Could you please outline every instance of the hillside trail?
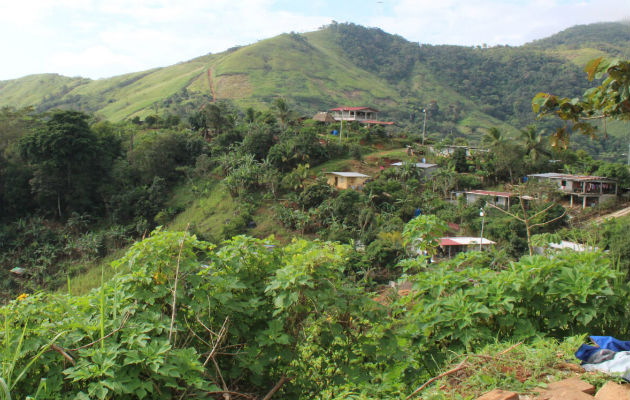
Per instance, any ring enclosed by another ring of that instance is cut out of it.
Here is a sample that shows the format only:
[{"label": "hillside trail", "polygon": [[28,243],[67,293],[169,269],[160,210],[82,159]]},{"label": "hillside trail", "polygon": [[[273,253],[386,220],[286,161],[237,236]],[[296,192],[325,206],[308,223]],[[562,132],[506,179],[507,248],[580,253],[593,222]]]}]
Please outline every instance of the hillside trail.
[{"label": "hillside trail", "polygon": [[628,207],[617,211],[597,218],[591,221],[595,223],[600,223],[607,219],[614,218],[619,218],[628,215],[630,215],[630,207]]}]

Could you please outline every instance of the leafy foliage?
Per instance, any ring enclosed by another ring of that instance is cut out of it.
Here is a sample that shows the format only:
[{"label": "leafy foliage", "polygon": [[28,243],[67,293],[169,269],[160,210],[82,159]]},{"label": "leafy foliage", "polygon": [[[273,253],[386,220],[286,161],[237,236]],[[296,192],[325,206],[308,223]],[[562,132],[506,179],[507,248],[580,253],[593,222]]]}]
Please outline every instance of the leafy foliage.
[{"label": "leafy foliage", "polygon": [[545,93],[539,93],[533,98],[532,103],[533,110],[541,117],[546,115],[553,114],[566,122],[565,126],[557,130],[555,134],[555,144],[565,148],[568,146],[570,131],[575,130],[594,137],[597,129],[589,120],[596,119],[611,119],[626,120],[630,119],[630,62],[626,60],[606,60],[601,57],[591,60],[585,67],[589,81],[604,78],[601,84],[584,92],[582,98],[561,98]]}]

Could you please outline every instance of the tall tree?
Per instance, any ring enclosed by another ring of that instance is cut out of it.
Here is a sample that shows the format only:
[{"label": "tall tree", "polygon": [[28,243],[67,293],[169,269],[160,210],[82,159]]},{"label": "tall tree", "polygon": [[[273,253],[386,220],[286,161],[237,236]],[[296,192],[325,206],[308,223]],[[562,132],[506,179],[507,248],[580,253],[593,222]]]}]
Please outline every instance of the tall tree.
[{"label": "tall tree", "polygon": [[290,109],[290,108],[285,99],[280,97],[275,99],[272,105],[272,109],[280,124],[280,128],[284,131],[290,121],[294,116],[294,111]]},{"label": "tall tree", "polygon": [[539,159],[541,155],[549,156],[552,154],[545,148],[545,144],[543,141],[543,132],[537,130],[532,124],[525,129],[520,131],[521,137],[524,141],[525,149],[526,153],[531,159],[535,163]]},{"label": "tall tree", "polygon": [[495,127],[490,127],[488,131],[484,133],[482,140],[483,143],[491,147],[495,147],[500,145],[504,143],[506,139],[502,131]]},{"label": "tall tree", "polygon": [[87,115],[76,111],[58,111],[53,113],[43,127],[24,137],[19,144],[21,157],[33,167],[34,177],[31,181],[31,186],[41,207],[50,209],[61,219],[73,211],[84,212],[93,210],[99,201],[98,186],[105,174],[101,163],[103,150],[97,137],[90,128]]}]

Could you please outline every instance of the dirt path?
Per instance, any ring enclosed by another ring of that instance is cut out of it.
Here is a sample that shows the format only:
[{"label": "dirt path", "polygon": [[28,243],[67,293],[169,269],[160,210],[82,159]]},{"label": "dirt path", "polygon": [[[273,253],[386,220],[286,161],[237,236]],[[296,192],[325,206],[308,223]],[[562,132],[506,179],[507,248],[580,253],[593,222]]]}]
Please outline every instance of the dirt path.
[{"label": "dirt path", "polygon": [[215,102],[216,100],[215,90],[214,81],[212,76],[214,71],[213,72],[213,68],[209,68],[207,71],[207,76],[208,82],[212,97],[212,102]]},{"label": "dirt path", "polygon": [[607,219],[613,218],[617,218],[625,216],[630,214],[630,207],[625,208],[612,213],[596,218],[593,222],[598,223],[602,222]]}]

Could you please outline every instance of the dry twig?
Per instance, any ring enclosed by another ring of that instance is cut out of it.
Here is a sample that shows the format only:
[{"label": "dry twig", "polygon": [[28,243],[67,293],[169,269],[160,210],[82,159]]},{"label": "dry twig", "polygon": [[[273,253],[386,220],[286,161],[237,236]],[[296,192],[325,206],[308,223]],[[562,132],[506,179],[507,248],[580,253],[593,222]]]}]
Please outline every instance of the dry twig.
[{"label": "dry twig", "polygon": [[468,356],[455,367],[437,376],[432,378],[425,383],[408,396],[405,400],[408,400],[418,394],[422,390],[430,384],[435,381],[441,378],[449,375],[454,373],[467,367],[466,363]]},{"label": "dry twig", "polygon": [[65,358],[74,366],[76,365],[76,362],[75,361],[64,349],[54,343],[50,345],[50,348],[58,352]]}]

